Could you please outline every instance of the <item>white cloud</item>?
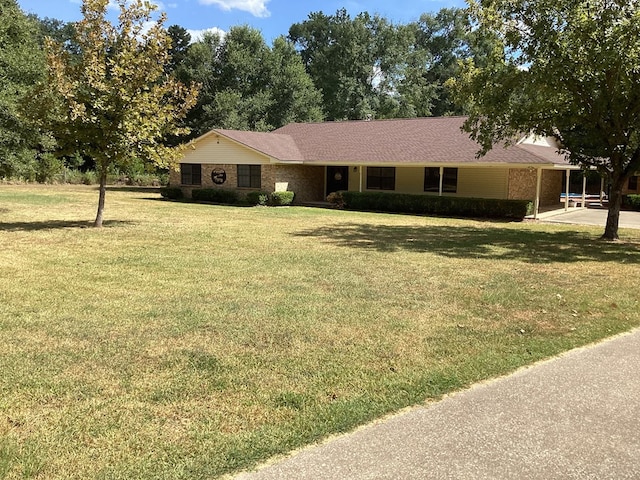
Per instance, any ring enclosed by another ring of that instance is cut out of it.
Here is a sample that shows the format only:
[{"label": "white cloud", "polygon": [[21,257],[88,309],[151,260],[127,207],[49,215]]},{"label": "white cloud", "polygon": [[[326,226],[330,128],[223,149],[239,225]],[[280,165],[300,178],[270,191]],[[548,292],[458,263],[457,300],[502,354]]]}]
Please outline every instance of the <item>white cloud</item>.
[{"label": "white cloud", "polygon": [[248,12],[257,17],[269,17],[271,14],[265,5],[271,0],[199,0],[201,4],[208,5],[218,5],[222,10],[227,11],[234,9],[240,10]]},{"label": "white cloud", "polygon": [[213,27],[207,29],[197,30],[193,30],[187,29],[187,32],[190,34],[192,43],[199,41],[203,38],[206,33],[218,34],[223,40],[227,32],[217,27]]}]

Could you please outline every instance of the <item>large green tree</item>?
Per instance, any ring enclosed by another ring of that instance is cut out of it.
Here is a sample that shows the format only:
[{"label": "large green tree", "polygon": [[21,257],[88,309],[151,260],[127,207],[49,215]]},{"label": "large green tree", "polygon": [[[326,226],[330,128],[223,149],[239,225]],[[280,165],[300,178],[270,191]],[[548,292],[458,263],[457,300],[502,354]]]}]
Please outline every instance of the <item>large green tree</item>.
[{"label": "large green tree", "polygon": [[466,63],[461,78],[454,83],[458,100],[466,102],[470,115],[465,128],[481,143],[484,153],[498,142],[508,142],[525,132],[557,137],[570,161],[588,168],[596,168],[608,176],[610,184],[608,217],[602,239],[617,240],[623,186],[630,176],[640,169],[640,2],[625,0],[482,0],[471,4],[479,28],[499,40],[488,59],[487,66],[480,67],[470,60]]},{"label": "large green tree", "polygon": [[152,20],[153,6],[144,0],[117,0],[120,10],[118,25],[112,24],[106,17],[109,0],[84,0],[82,6],[83,19],[76,24],[76,40],[78,54],[73,56],[59,44],[51,40],[47,41],[49,84],[57,101],[48,106],[58,114],[48,124],[61,146],[69,152],[78,152],[94,159],[100,183],[98,208],[94,226],[102,226],[106,192],[106,180],[110,168],[126,166],[128,162],[139,159],[161,166],[168,166],[175,161],[179,150],[164,146],[161,141],[168,136],[180,133],[176,124],[196,102],[197,87],[187,88],[171,77],[166,76],[164,70],[169,61],[170,37],[163,27],[164,15],[156,21]]},{"label": "large green tree", "polygon": [[[325,114],[328,120],[365,119],[374,116],[378,113],[382,95],[388,95],[389,82],[394,73],[393,69],[399,63],[398,58],[403,49],[402,40],[409,40],[406,36],[398,35],[398,29],[380,16],[372,16],[365,12],[352,18],[344,8],[331,15],[326,15],[322,12],[310,13],[306,21],[290,26],[289,39],[294,42],[315,85],[322,92]],[[408,49],[408,42],[403,46]]]},{"label": "large green tree", "polygon": [[267,123],[274,128],[278,128],[292,122],[314,122],[323,120],[322,103],[321,93],[316,89],[311,78],[307,73],[300,57],[293,44],[284,37],[279,37],[272,43],[270,63],[271,73],[270,91],[272,107],[266,112]]},{"label": "large green tree", "polygon": [[166,30],[171,39],[171,46],[169,50],[169,60],[164,70],[168,73],[173,73],[184,60],[188,52],[191,42],[191,36],[187,30],[178,25],[172,25]]},{"label": "large green tree", "polygon": [[187,121],[194,135],[200,135],[213,128],[266,131],[278,128],[290,122],[322,121],[321,97],[305,70],[300,57],[289,41],[282,37],[276,39],[271,48],[266,44],[260,31],[247,26],[232,27],[223,38],[217,34],[206,34],[202,40],[191,45],[183,61],[176,70],[175,75],[185,83],[196,82],[202,85],[202,92],[197,106],[190,113]]},{"label": "large green tree", "polygon": [[419,21],[409,26],[414,29],[415,35],[414,43],[408,54],[403,79],[399,91],[406,100],[415,106],[417,116],[430,116],[459,115],[464,113],[462,107],[454,102],[450,91],[446,86],[446,82],[458,74],[461,60],[473,58],[476,65],[484,66],[487,51],[491,48],[491,42],[482,36],[482,32],[473,28],[468,9],[445,8],[435,13],[426,13],[421,16]]},{"label": "large green tree", "polygon": [[197,137],[215,127],[220,127],[211,111],[217,89],[217,80],[219,76],[219,53],[222,40],[218,33],[206,33],[202,39],[190,45],[183,59],[176,67],[174,74],[178,80],[185,84],[195,83],[200,85],[200,92],[197,103],[188,113],[184,121],[190,131],[189,137]]},{"label": "large green tree", "polygon": [[45,67],[45,59],[37,40],[39,31],[37,23],[25,16],[18,6],[15,0],[0,0],[0,177],[23,176],[30,177],[30,172],[34,170],[34,163],[36,152],[43,139],[24,113],[24,104],[29,102],[33,85],[43,79]]}]

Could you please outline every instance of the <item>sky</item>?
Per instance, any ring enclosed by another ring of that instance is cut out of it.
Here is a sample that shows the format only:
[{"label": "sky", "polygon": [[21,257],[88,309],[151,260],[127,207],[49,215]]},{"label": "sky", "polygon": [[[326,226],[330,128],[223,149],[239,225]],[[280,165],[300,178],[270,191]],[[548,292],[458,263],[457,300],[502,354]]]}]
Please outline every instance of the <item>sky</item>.
[{"label": "sky", "polygon": [[[188,30],[196,39],[203,31],[219,29],[226,33],[234,25],[248,25],[261,31],[266,41],[270,43],[280,35],[287,35],[289,28],[292,24],[302,22],[307,19],[309,13],[321,11],[328,15],[333,14],[340,8],[345,8],[352,17],[363,11],[382,16],[395,23],[406,23],[417,20],[423,12],[436,12],[445,7],[465,7],[465,0],[278,0],[150,0],[166,13],[168,18],[164,26],[179,25]],[[81,0],[18,0],[18,4],[25,13],[33,13],[42,18],[49,17],[67,22],[81,19]]]}]

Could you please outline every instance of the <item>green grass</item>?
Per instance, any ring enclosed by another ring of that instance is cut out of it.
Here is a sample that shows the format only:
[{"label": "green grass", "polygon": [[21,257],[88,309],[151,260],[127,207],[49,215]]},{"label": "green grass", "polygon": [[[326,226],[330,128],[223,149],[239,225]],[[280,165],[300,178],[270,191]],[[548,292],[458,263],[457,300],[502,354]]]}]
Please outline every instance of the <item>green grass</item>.
[{"label": "green grass", "polygon": [[201,479],[218,477],[413,404],[417,404],[558,353],[640,325],[637,285],[640,256],[640,231],[622,230],[623,243],[603,243],[596,240],[603,228],[445,219],[299,208],[235,208],[161,201],[157,192],[112,190],[107,193],[105,229],[91,229],[98,195],[93,187],[0,186],[0,478],[77,479]]}]

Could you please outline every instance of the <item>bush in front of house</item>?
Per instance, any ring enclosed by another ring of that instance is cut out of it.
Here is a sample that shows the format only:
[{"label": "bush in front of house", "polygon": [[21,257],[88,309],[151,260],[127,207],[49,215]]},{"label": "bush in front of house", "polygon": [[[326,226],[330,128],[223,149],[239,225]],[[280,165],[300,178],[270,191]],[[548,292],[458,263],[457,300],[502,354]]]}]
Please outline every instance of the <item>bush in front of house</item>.
[{"label": "bush in front of house", "polygon": [[295,197],[295,193],[290,191],[284,191],[280,192],[272,192],[269,196],[269,205],[274,206],[286,206],[291,205]]},{"label": "bush in front of house", "polygon": [[344,198],[341,191],[337,191],[339,192],[332,192],[327,196],[326,201],[332,204],[337,208],[341,209],[345,207]]},{"label": "bush in front of house", "polygon": [[365,210],[398,213],[423,214],[462,217],[481,217],[522,219],[533,211],[533,202],[526,200],[509,200],[420,195],[374,192],[354,192],[344,191],[332,196],[331,201],[337,205],[343,204],[345,209],[354,210]]},{"label": "bush in front of house", "polygon": [[177,187],[172,187],[168,186],[160,189],[160,193],[162,197],[171,200],[177,200],[183,198],[183,193],[181,188]]},{"label": "bush in front of house", "polygon": [[640,195],[638,194],[629,194],[623,196],[623,206],[628,209],[636,211],[640,211]]},{"label": "bush in front of house", "polygon": [[239,197],[236,191],[217,188],[201,188],[201,189],[192,189],[192,199],[196,201],[200,201],[224,204],[235,204],[239,202]]},{"label": "bush in front of house", "polygon": [[247,204],[254,206],[266,206],[269,201],[269,193],[262,191],[252,191],[247,193],[245,197]]}]

